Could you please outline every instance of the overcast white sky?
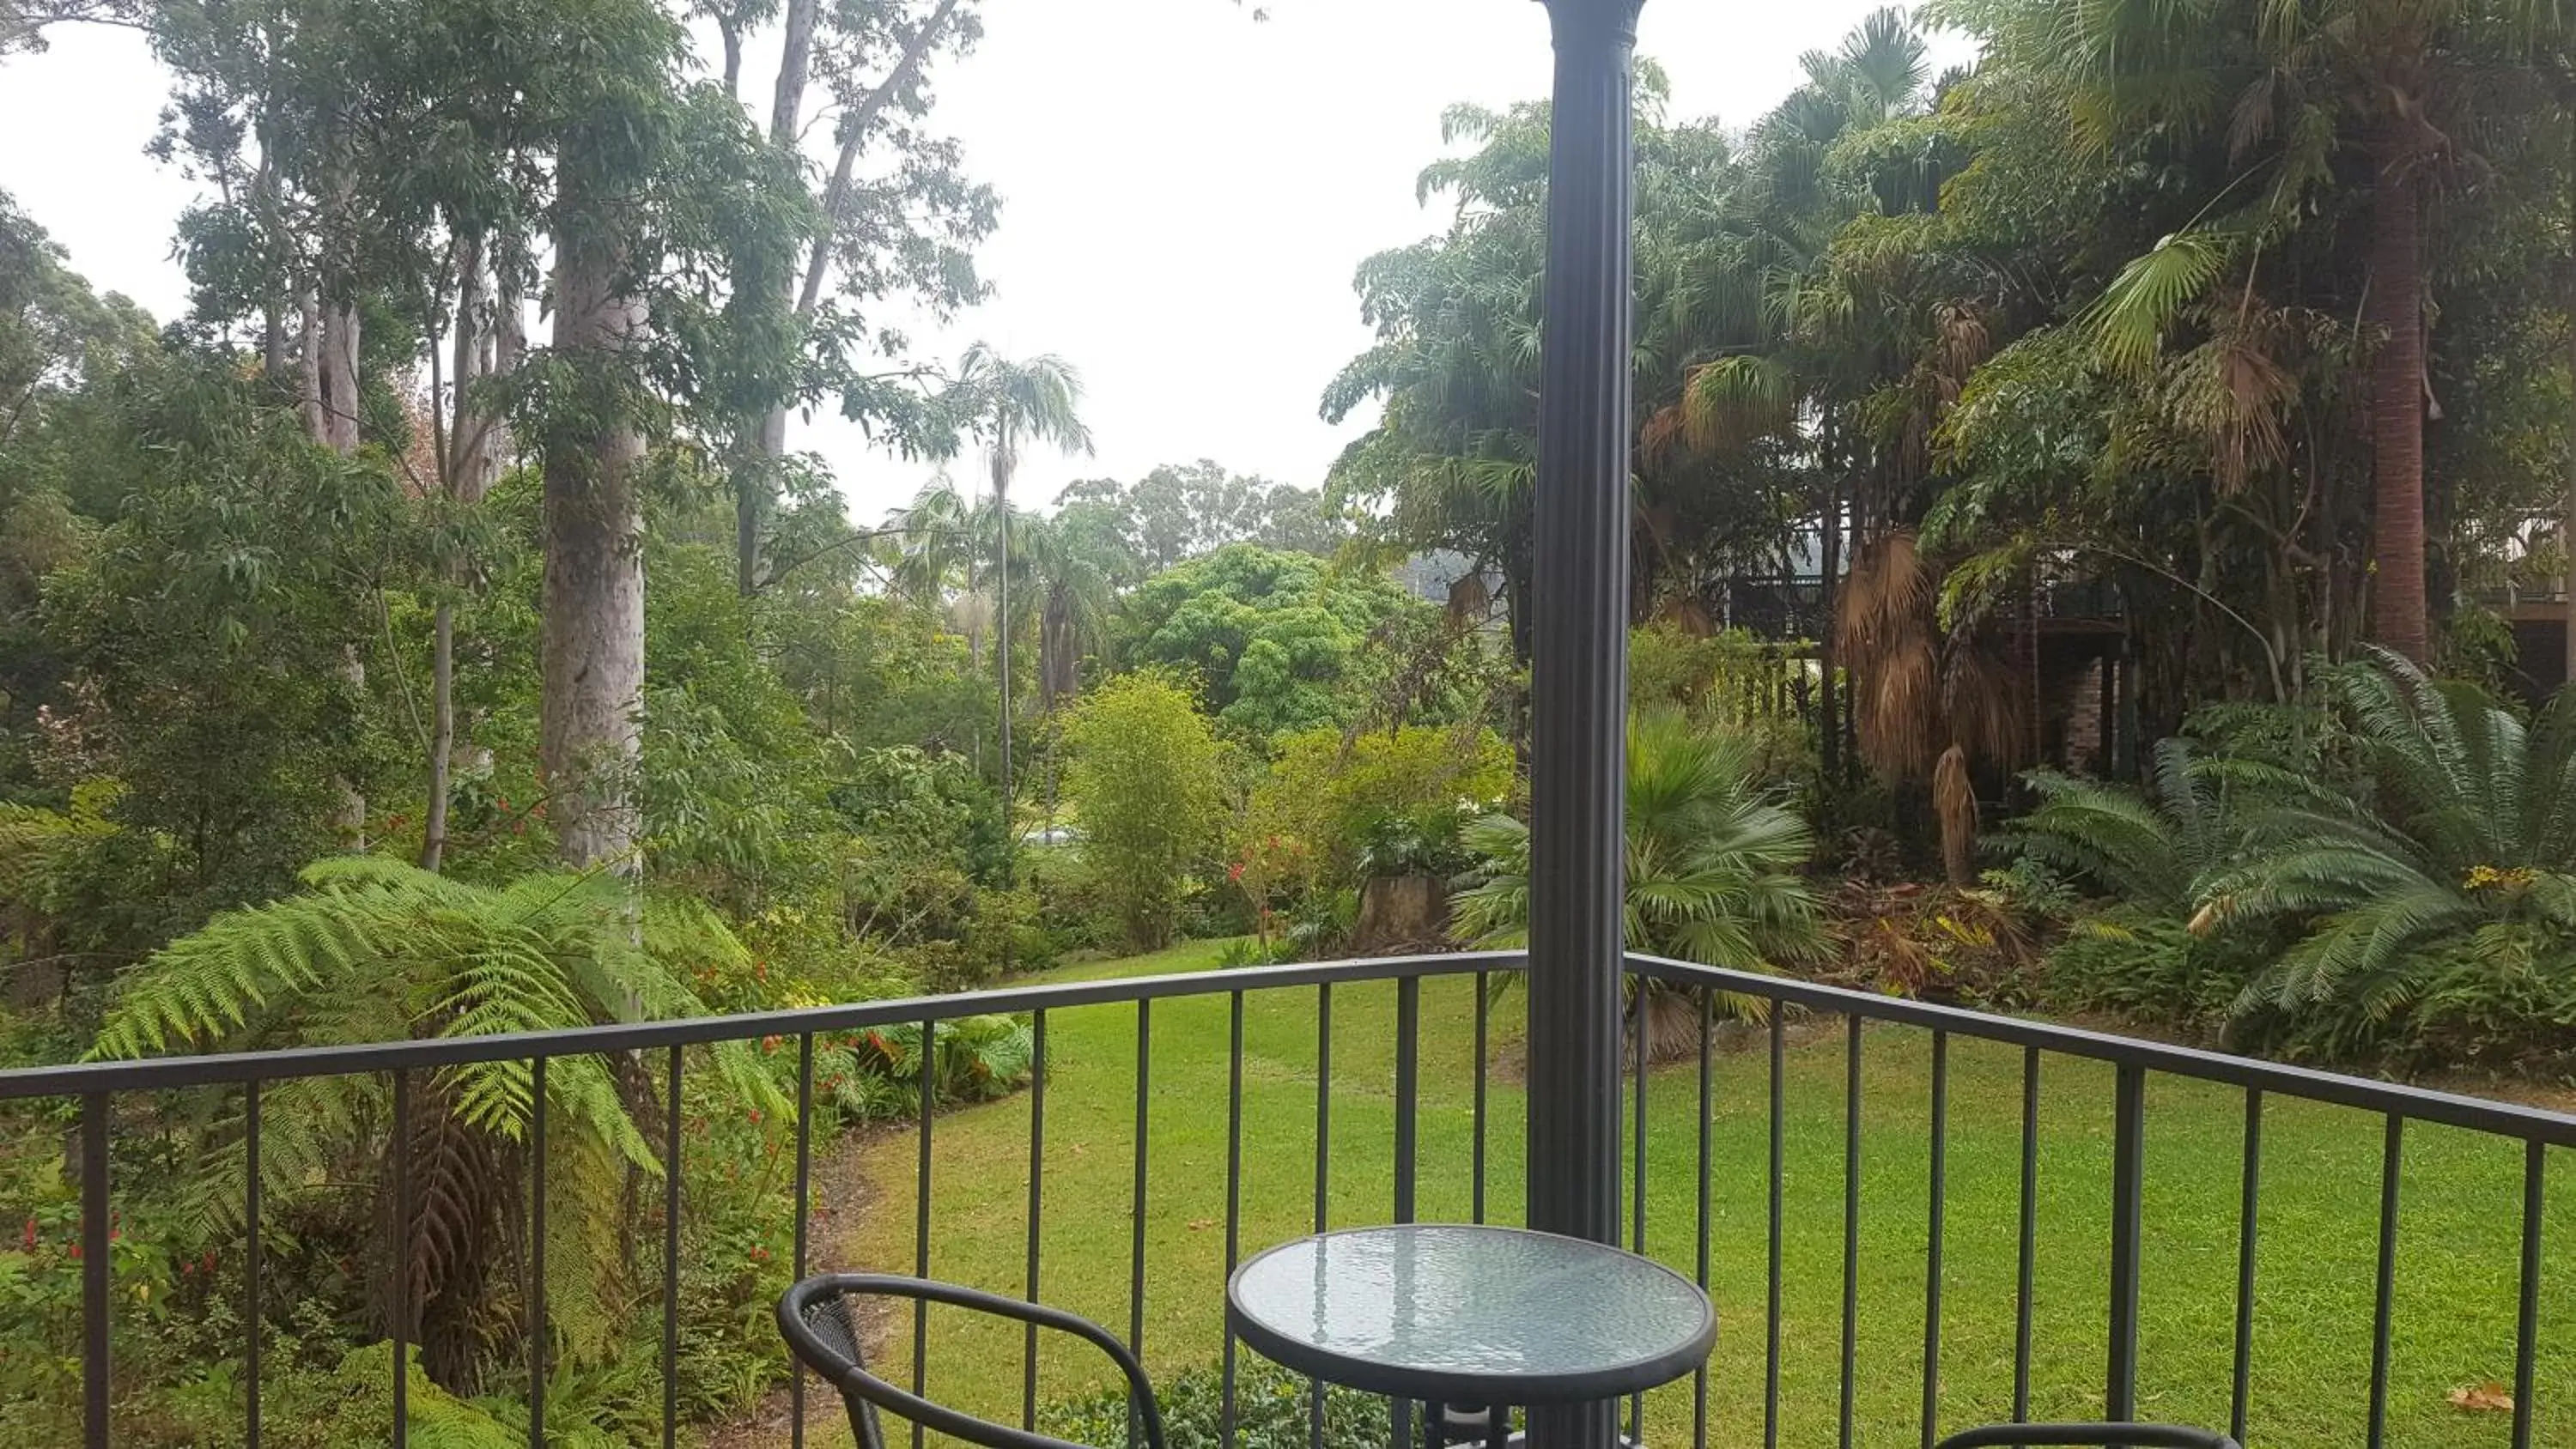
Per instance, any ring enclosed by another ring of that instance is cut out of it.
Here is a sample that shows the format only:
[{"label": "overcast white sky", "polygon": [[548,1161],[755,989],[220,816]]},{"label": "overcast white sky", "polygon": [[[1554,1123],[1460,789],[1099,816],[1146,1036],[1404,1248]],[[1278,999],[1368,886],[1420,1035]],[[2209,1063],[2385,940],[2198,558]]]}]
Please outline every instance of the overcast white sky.
[{"label": "overcast white sky", "polygon": [[[1057,352],[1081,368],[1099,454],[1088,461],[1030,457],[1017,494],[1036,504],[1077,476],[1135,477],[1157,464],[1212,457],[1239,471],[1312,486],[1362,421],[1332,429],[1315,415],[1321,388],[1367,342],[1349,282],[1363,256],[1437,231],[1445,218],[1414,203],[1414,175],[1438,150],[1441,109],[1462,99],[1497,106],[1546,92],[1551,63],[1545,12],[1530,0],[1268,0],[1268,24],[1220,0],[983,0],[987,37],[972,58],[939,74],[936,122],[963,140],[970,168],[1005,198],[1001,229],[980,256],[996,295],[946,328],[915,331],[921,355],[949,359],[979,337],[1014,355]],[[180,310],[185,288],[168,251],[172,221],[192,187],[142,153],[165,93],[163,77],[132,33],[65,28],[49,52],[0,62],[0,186],[55,235],[94,286],[127,293],[164,318]],[[1647,0],[1640,47],[1671,75],[1675,115],[1748,123],[1799,82],[1798,53],[1833,46],[1876,0],[1810,0],[1793,6],[1737,0]],[[795,428],[792,444],[826,456],[859,518],[870,521],[913,494],[926,470],[873,451],[855,429],[827,419]],[[775,42],[751,51],[745,86],[765,99]],[[1936,63],[1966,59],[1962,40],[1936,38]]]}]

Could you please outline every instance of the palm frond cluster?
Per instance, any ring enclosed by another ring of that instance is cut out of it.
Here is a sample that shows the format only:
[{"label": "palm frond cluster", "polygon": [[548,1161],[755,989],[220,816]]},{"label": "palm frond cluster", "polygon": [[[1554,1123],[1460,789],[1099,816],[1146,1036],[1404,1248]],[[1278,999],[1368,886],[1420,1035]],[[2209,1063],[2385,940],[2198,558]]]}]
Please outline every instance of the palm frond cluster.
[{"label": "palm frond cluster", "polygon": [[[1624,935],[1630,949],[1737,969],[1763,971],[1813,958],[1826,941],[1817,901],[1800,873],[1815,848],[1809,826],[1763,778],[1749,735],[1704,727],[1679,710],[1657,709],[1637,713],[1628,726]],[[1484,863],[1452,902],[1458,933],[1485,946],[1526,945],[1529,919],[1530,842],[1527,825],[1509,814],[1494,813],[1467,824],[1462,837]],[[1757,1019],[1765,1003],[1747,997],[1726,1002],[1730,1015]]]},{"label": "palm frond cluster", "polygon": [[2041,772],[2030,777],[2041,803],[2009,828],[2007,843],[2031,860],[2081,878],[2120,899],[2115,910],[2082,924],[2057,958],[2099,998],[2139,1009],[2211,1007],[2243,1034],[2316,1056],[2400,1055],[2445,1060],[2538,1050],[2576,1021],[2576,692],[2563,691],[2528,723],[2474,684],[2435,680],[2396,654],[2382,653],[2331,673],[2337,716],[2327,726],[2347,733],[2354,761],[2338,770],[2313,736],[2286,756],[2253,746],[2213,751],[2181,739],[2163,743],[2146,793]]}]

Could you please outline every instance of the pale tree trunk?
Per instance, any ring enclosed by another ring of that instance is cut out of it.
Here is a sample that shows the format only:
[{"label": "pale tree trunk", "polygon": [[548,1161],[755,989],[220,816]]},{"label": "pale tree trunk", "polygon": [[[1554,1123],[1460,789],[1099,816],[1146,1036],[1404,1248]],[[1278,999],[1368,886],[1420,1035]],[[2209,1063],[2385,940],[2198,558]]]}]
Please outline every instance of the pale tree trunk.
[{"label": "pale tree trunk", "polygon": [[441,870],[448,836],[456,730],[454,702],[454,605],[443,598],[433,612],[433,653],[431,673],[432,732],[428,750],[428,785],[425,808],[423,841],[418,863],[422,869],[433,872]]},{"label": "pale tree trunk", "polygon": [[[345,457],[357,447],[355,396],[357,386],[358,324],[354,303],[335,300],[310,292],[303,298],[300,404],[306,429],[316,442]],[[367,847],[367,801],[350,777],[335,772],[333,784],[340,801],[331,819],[335,836],[342,850],[362,853]],[[354,700],[363,696],[366,684],[364,659],[353,642],[342,647],[338,674]]]},{"label": "pale tree trunk", "polygon": [[[734,482],[737,506],[737,584],[739,593],[747,598],[759,588],[763,532],[775,483],[775,462],[784,455],[788,411],[782,404],[763,413],[748,457],[737,463]],[[809,85],[818,0],[789,0],[784,15],[781,60],[773,91],[769,136],[772,145],[790,154],[798,149],[803,99]],[[728,50],[729,64],[738,64],[738,46]],[[780,305],[792,305],[791,292],[780,295]]]},{"label": "pale tree trunk", "polygon": [[2376,642],[2420,664],[2427,659],[2429,647],[2426,588],[2423,453],[2424,338],[2421,301],[2420,194],[2402,121],[2391,121],[2392,138],[2376,149],[2379,168],[2372,200],[2372,234],[2367,319],[2381,335],[2370,366],[2370,428],[2373,451],[2374,575],[2372,586],[2372,632]]},{"label": "pale tree trunk", "polygon": [[641,303],[617,290],[625,264],[621,246],[593,235],[559,236],[553,349],[581,375],[580,425],[551,429],[543,461],[544,564],[541,609],[541,760],[562,859],[579,869],[602,865],[632,873],[637,826],[634,786],[644,655],[642,517],[637,475],[644,448],[641,433],[622,412],[621,355],[646,325]]},{"label": "pale tree trunk", "polygon": [[308,436],[316,443],[327,443],[328,434],[324,409],[321,354],[323,349],[320,302],[309,288],[299,296],[299,340],[297,350],[297,393],[299,412]]},{"label": "pale tree trunk", "polygon": [[344,455],[354,451],[359,441],[359,377],[360,315],[354,301],[332,302],[326,299],[321,310],[320,402],[324,444]]},{"label": "pale tree trunk", "polygon": [[[791,299],[798,319],[810,317],[817,308],[843,213],[854,187],[856,164],[873,121],[927,56],[959,7],[960,0],[942,0],[903,49],[887,76],[840,119],[841,144],[820,205],[826,222]],[[738,590],[747,597],[757,588],[760,565],[761,536],[774,484],[775,463],[785,455],[789,411],[782,405],[768,410],[753,437],[751,455],[736,466]],[[791,0],[786,11],[781,65],[773,95],[769,134],[774,145],[791,150],[798,146],[803,97],[810,83],[812,45],[818,9],[817,0]]]},{"label": "pale tree trunk", "polygon": [[961,0],[943,0],[912,38],[884,80],[857,103],[840,121],[842,140],[833,173],[823,198],[826,232],[816,243],[796,302],[800,315],[810,314],[816,306],[829,266],[835,232],[855,182],[855,165],[872,121],[927,55],[957,9]]},{"label": "pale tree trunk", "polygon": [[[495,320],[484,287],[484,250],[479,237],[468,236],[459,242],[457,302],[452,340],[453,380],[447,450],[441,459],[441,487],[452,500],[469,506],[482,500],[497,475],[498,459],[493,432],[499,422],[488,407],[468,397],[477,382],[491,374]],[[455,763],[458,749],[455,703],[454,602],[442,596],[433,611],[432,735],[428,751],[429,778],[420,864],[425,870],[441,870],[448,837]]]}]

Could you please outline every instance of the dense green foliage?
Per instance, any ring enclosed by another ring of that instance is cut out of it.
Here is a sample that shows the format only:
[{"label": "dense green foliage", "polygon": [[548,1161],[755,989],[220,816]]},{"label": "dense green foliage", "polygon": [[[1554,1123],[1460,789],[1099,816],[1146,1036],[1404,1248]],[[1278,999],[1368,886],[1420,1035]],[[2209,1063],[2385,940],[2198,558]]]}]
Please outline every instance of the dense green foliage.
[{"label": "dense green foliage", "polygon": [[[507,1032],[961,989],[1077,951],[1243,933],[1238,959],[1342,952],[1394,886],[1446,885],[1457,939],[1508,945],[1528,928],[1527,655],[1549,117],[1544,104],[1454,108],[1420,191],[1447,206],[1439,234],[1363,261],[1354,288],[1373,343],[1325,386],[1327,419],[1371,418],[1326,478],[1273,482],[1203,459],[1015,500],[1024,454],[1091,447],[1072,360],[915,357],[895,318],[948,316],[986,293],[973,256],[1000,213],[932,123],[933,79],[982,35],[972,0],[517,2],[412,12],[170,0],[98,11],[142,31],[175,84],[154,150],[207,184],[173,239],[191,297],[166,326],[81,281],[33,217],[0,206],[0,1064]],[[1978,43],[1974,66],[1936,78],[1915,18],[1872,14],[1749,126],[1674,116],[1661,69],[1640,65],[1627,939],[1641,950],[2050,1007],[2119,1009],[2314,1058],[2530,1067],[2576,1026],[2576,695],[2529,713],[2488,686],[2527,684],[2491,589],[2553,583],[2567,567],[2568,334],[2567,289],[2571,37],[2556,14],[2485,0],[2103,6],[1952,0],[1928,14]],[[743,1409],[778,1373],[763,1306],[785,1273],[792,1040],[692,1052],[677,1103],[651,1063],[565,1058],[549,1068],[550,1152],[534,1160],[524,1064],[418,1075],[403,1123],[379,1079],[279,1082],[265,1096],[277,1443],[378,1437],[394,1281],[409,1283],[417,1442],[498,1443],[535,1393],[571,1443],[651,1443],[660,1391],[651,1277],[625,1248],[661,1230],[652,1182],[684,1175],[682,1410],[695,1423]],[[119,1442],[209,1443],[231,1433],[243,1096],[119,1103]],[[0,1138],[0,1384],[0,1448],[58,1441],[77,1398],[78,1263],[61,1111],[26,1107]],[[814,1042],[821,1131],[1011,1092],[1033,1067],[1028,1025],[992,1017]],[[980,466],[865,529],[789,419],[828,406],[907,458]],[[528,1383],[523,1205],[549,1184],[547,1383]],[[2098,686],[2117,742],[2036,770],[2068,690]],[[398,1262],[379,1211],[398,1164],[434,1214]],[[1298,1438],[1292,1395],[1254,1379],[1250,1437]],[[744,44],[777,38],[771,113],[745,110]],[[26,49],[76,5],[0,13],[0,52]],[[1966,865],[1982,813],[2013,862],[1980,888]],[[1207,1383],[1173,1385],[1185,1438],[1206,1433]],[[2075,637],[2103,673],[2042,687]],[[649,1127],[675,1107],[688,1128],[676,1162]],[[1953,888],[1913,885],[1938,837]],[[2007,964],[1971,980],[1944,940]],[[1106,1438],[1110,1405],[1063,1415]]]},{"label": "dense green foliage", "polygon": [[1112,681],[1085,700],[1067,726],[1067,791],[1082,829],[1084,864],[1129,941],[1141,950],[1167,945],[1177,924],[1177,910],[1193,876],[1211,865],[1221,822],[1223,776],[1218,739],[1190,692],[1165,676],[1139,672]]},{"label": "dense green foliage", "polygon": [[2170,742],[2161,752],[2153,795],[2043,776],[2043,804],[2014,824],[2011,840],[2024,855],[2118,897],[2121,909],[2086,923],[2057,956],[2075,991],[2135,1009],[2226,1015],[2247,1038],[2333,1058],[2383,1053],[2450,1064],[2563,1050],[2563,1030],[2576,1019],[2576,866],[2568,821],[2575,693],[2563,691],[2529,724],[2473,684],[2433,681],[2395,655],[2332,670],[2337,712],[2284,733],[2296,760],[2265,761],[2266,744],[2239,731],[2222,754]]},{"label": "dense green foliage", "polygon": [[1156,575],[1139,587],[1129,601],[1127,657],[1136,662],[1175,666],[1198,673],[1213,712],[1231,728],[1256,737],[1348,723],[1361,701],[1350,685],[1360,676],[1362,652],[1388,623],[1419,604],[1381,576],[1343,574],[1312,558],[1238,543]]}]

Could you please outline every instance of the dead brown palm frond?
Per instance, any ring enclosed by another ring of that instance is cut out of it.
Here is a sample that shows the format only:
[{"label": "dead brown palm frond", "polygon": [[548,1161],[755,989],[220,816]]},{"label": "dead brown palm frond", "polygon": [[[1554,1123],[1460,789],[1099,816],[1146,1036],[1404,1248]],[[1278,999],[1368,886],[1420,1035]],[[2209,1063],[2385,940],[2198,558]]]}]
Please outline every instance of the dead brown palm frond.
[{"label": "dead brown palm frond", "polygon": [[1693,370],[1685,383],[1680,409],[1684,436],[1694,448],[1709,453],[1742,447],[1759,438],[1785,430],[1795,422],[1796,382],[1790,370],[1776,359],[1748,354],[1719,359]]},{"label": "dead brown palm frond", "polygon": [[1855,661],[1871,661],[1917,632],[1927,632],[1932,595],[1931,579],[1920,558],[1916,537],[1910,530],[1894,529],[1883,533],[1857,550],[1837,595],[1836,641],[1838,649]]},{"label": "dead brown palm frond", "polygon": [[1472,569],[1450,584],[1446,603],[1446,622],[1451,629],[1462,629],[1483,623],[1491,614],[1493,602],[1491,587],[1481,569]]},{"label": "dead brown palm frond", "polygon": [[1684,453],[1688,440],[1688,428],[1682,405],[1676,404],[1659,409],[1647,418],[1640,430],[1637,450],[1640,462],[1651,467],[1672,463]]},{"label": "dead brown palm frond", "polygon": [[1940,830],[1945,872],[1951,886],[1963,888],[1975,884],[1974,860],[1978,827],[1978,808],[1964,747],[1954,743],[1940,757],[1933,774],[1933,802]]},{"label": "dead brown palm frond", "polygon": [[1960,301],[1939,303],[1933,310],[1934,336],[1932,355],[1933,367],[1945,385],[1945,401],[1953,402],[1969,377],[1990,355],[1991,343],[1985,324],[1974,308]]},{"label": "dead brown palm frond", "polygon": [[2033,701],[2027,666],[2015,665],[1983,635],[1956,636],[1946,653],[1941,703],[1954,747],[1963,747],[1971,757],[1995,767],[2017,768],[2029,763]]},{"label": "dead brown palm frond", "polygon": [[1910,531],[1891,530],[1860,550],[1837,596],[1836,645],[1853,681],[1852,720],[1863,758],[1882,776],[1891,780],[1920,780],[1929,769],[1938,746],[1941,697],[1938,641],[1933,622],[1931,582]]},{"label": "dead brown palm frond", "polygon": [[2213,477],[2223,492],[2236,493],[2256,471],[2285,465],[2290,453],[2285,418],[2300,394],[2298,379],[2275,355],[2290,330],[2269,309],[2253,309],[2185,356],[2167,389],[2168,409],[2179,430],[2206,443]]},{"label": "dead brown palm frond", "polygon": [[1654,617],[1657,622],[1670,626],[1688,638],[1705,639],[1718,633],[1717,622],[1697,599],[1675,594],[1666,598],[1657,606]]},{"label": "dead brown palm frond", "polygon": [[1938,747],[1940,684],[1937,656],[1928,633],[1907,647],[1883,655],[1868,670],[1853,667],[1852,721],[1862,757],[1880,776],[1891,781],[1920,781],[1928,772]]}]

